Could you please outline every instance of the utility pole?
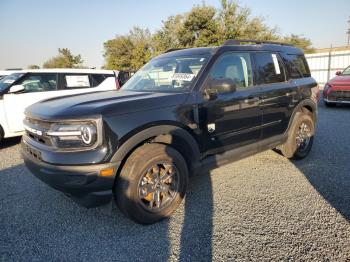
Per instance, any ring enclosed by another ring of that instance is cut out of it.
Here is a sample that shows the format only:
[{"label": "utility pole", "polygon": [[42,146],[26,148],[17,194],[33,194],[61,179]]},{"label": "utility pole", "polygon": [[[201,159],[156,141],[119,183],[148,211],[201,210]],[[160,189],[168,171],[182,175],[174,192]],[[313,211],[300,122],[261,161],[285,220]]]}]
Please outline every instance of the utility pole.
[{"label": "utility pole", "polygon": [[348,25],[349,23],[347,32],[348,38],[348,40],[347,45],[350,46],[350,17],[349,15]]}]

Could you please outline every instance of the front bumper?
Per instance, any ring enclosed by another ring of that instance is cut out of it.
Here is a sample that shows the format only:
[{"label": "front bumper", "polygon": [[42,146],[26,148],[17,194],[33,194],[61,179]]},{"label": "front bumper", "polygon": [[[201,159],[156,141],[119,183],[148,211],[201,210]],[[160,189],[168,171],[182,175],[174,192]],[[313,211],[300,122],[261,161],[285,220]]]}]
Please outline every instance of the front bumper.
[{"label": "front bumper", "polygon": [[[26,167],[38,178],[53,188],[58,190],[66,194],[79,204],[86,207],[91,207],[101,205],[107,203],[111,200],[116,171],[117,171],[120,163],[109,163],[85,165],[57,165],[46,163],[40,159],[40,151],[22,140],[22,154]],[[100,171],[112,168],[114,171],[112,175],[106,176],[101,176]]]},{"label": "front bumper", "polygon": [[328,91],[326,94],[324,91],[323,96],[324,102],[330,103],[349,104],[350,104],[350,89],[336,89],[338,90],[334,90]]},{"label": "front bumper", "polygon": [[326,98],[324,98],[324,101],[328,103],[341,104],[350,104],[350,101],[344,100],[330,100]]}]

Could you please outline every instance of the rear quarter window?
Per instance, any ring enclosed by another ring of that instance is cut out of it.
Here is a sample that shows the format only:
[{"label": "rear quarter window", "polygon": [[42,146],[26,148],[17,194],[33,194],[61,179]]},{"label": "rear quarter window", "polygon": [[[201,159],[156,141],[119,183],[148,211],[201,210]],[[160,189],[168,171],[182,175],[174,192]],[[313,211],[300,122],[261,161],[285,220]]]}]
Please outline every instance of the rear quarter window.
[{"label": "rear quarter window", "polygon": [[96,87],[100,85],[103,81],[109,77],[114,77],[114,75],[112,74],[92,74],[90,75],[91,81],[91,85],[92,87]]},{"label": "rear quarter window", "polygon": [[304,56],[302,55],[288,54],[287,57],[289,66],[288,67],[290,75],[291,78],[295,79],[297,78],[310,77],[311,75],[307,62]]},{"label": "rear quarter window", "polygon": [[259,82],[261,84],[271,84],[275,83],[284,82],[286,81],[286,77],[284,65],[283,64],[277,53],[264,52],[260,52],[255,54],[256,65]]}]

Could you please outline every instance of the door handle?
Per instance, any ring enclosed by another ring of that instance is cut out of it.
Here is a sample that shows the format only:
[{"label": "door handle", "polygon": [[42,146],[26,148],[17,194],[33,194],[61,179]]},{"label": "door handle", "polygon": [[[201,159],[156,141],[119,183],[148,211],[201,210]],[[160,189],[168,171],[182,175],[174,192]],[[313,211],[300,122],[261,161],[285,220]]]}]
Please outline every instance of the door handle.
[{"label": "door handle", "polygon": [[243,101],[245,102],[243,103],[249,103],[249,104],[257,102],[259,102],[259,98],[257,97],[249,97]]},{"label": "door handle", "polygon": [[296,94],[296,92],[294,91],[290,92],[287,92],[286,95],[288,97]]}]

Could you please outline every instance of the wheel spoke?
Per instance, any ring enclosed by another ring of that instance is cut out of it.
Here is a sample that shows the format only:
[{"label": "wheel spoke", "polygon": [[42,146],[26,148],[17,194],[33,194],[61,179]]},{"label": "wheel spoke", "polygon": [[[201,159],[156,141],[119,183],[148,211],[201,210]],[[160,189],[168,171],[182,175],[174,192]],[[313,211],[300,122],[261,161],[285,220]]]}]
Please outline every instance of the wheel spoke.
[{"label": "wheel spoke", "polygon": [[148,184],[148,183],[146,184],[141,186],[141,192],[143,197],[144,197],[151,193],[155,192],[155,188],[153,184]]},{"label": "wheel spoke", "polygon": [[160,193],[160,191],[158,190],[154,193],[155,195],[155,199],[156,207],[159,208],[161,204]]},{"label": "wheel spoke", "polygon": [[161,209],[168,205],[172,202],[176,195],[178,184],[178,176],[176,167],[174,165],[167,163],[159,163],[150,167],[145,173],[141,179],[139,183],[139,199],[142,205],[153,212],[157,212],[158,209]]},{"label": "wheel spoke", "polygon": [[160,177],[162,183],[164,183],[175,174],[173,169],[170,167],[169,167],[165,169],[164,173],[161,177],[161,179]]}]

